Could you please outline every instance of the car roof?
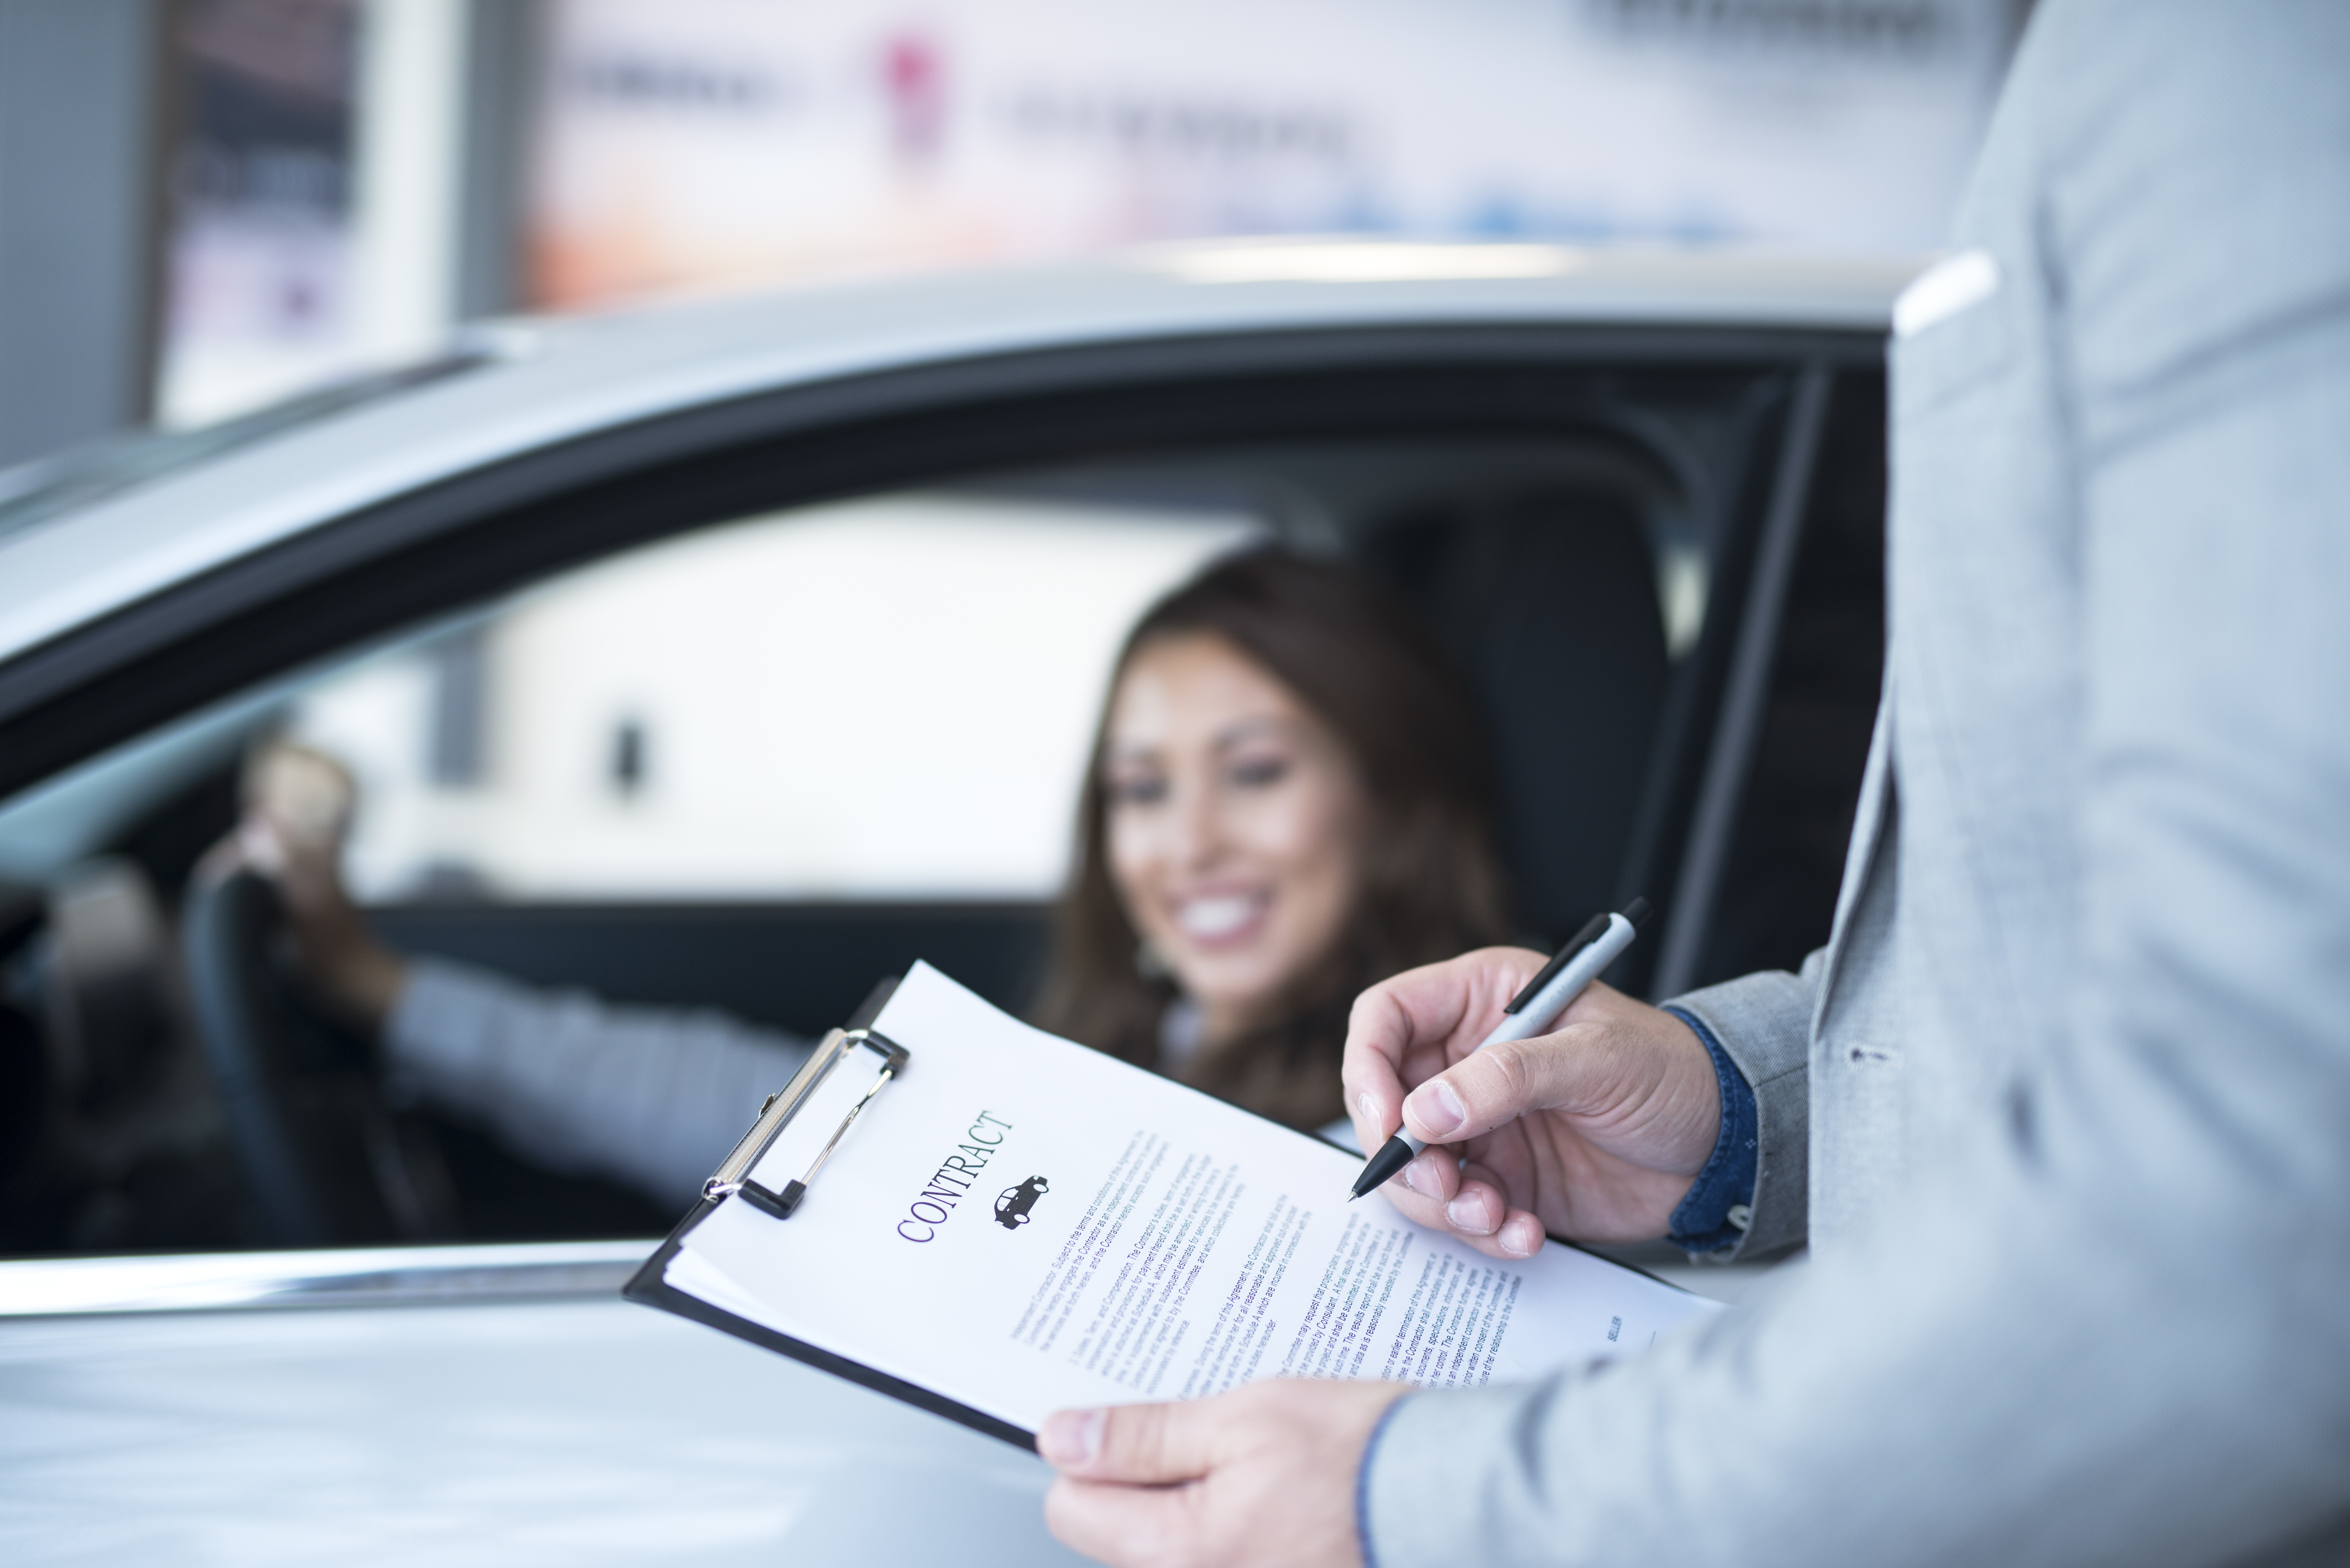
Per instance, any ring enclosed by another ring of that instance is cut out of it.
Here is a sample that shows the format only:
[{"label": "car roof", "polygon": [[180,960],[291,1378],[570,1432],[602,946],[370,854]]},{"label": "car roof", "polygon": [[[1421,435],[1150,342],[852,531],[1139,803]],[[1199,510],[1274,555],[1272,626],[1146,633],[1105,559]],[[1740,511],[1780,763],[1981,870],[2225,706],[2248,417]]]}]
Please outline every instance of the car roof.
[{"label": "car roof", "polygon": [[115,461],[136,483],[90,485],[88,502],[18,509],[26,520],[10,531],[0,484],[0,662],[155,592],[344,514],[515,455],[679,410],[771,390],[918,366],[1038,350],[1197,336],[1411,326],[1592,325],[1884,331],[1896,296],[1926,258],[1815,258],[1794,254],[1384,241],[1285,240],[1158,247],[1088,264],[910,275],[681,303],[605,316],[500,323],[477,334],[446,373],[406,376],[380,396],[323,399],[315,417],[269,418],[190,447],[201,458],[177,468],[136,448]]}]

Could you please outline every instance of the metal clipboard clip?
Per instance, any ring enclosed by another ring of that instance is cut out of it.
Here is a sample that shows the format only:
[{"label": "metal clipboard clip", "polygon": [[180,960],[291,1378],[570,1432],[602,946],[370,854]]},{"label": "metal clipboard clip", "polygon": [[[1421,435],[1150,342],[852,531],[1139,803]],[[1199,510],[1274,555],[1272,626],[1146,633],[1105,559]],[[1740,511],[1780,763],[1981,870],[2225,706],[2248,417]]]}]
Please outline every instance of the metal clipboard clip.
[{"label": "metal clipboard clip", "polygon": [[[778,1220],[789,1218],[806,1195],[807,1188],[856,1120],[880,1090],[902,1073],[911,1055],[906,1048],[870,1029],[830,1031],[786,1087],[768,1096],[755,1123],[703,1186],[704,1198],[713,1199],[735,1195]],[[868,1052],[880,1060],[872,1084],[857,1098],[806,1171],[776,1193],[749,1179],[749,1173],[780,1133],[827,1077],[856,1052]]]}]

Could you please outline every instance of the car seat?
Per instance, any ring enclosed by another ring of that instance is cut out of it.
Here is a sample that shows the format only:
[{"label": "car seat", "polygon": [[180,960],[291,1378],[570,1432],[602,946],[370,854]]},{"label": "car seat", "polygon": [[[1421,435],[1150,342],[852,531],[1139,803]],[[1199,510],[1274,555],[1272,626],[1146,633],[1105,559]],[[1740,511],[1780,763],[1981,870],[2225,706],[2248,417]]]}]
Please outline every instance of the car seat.
[{"label": "car seat", "polygon": [[1653,561],[1636,515],[1627,504],[1586,493],[1538,494],[1438,515],[1421,514],[1374,530],[1359,545],[1363,559],[1425,612],[1479,694],[1495,764],[1502,852],[1514,885],[1517,919],[1529,940],[1556,941],[1623,897],[1627,851],[1648,776],[1670,670]]}]

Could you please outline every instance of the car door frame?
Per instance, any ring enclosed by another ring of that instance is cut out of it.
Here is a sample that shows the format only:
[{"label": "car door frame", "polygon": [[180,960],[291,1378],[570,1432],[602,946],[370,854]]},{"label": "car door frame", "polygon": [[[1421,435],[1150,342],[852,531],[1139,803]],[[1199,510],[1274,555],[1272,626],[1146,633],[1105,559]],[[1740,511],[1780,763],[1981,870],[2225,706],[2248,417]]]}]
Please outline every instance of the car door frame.
[{"label": "car door frame", "polygon": [[1717,606],[1671,694],[1627,864],[1627,881],[1669,890],[1662,939],[1636,965],[1671,981],[1697,962],[1750,763],[1829,390],[1839,373],[1881,367],[1882,335],[1853,329],[1530,324],[1322,328],[1141,339],[948,360],[693,405],[533,450],[308,528],[70,630],[0,664],[0,795],[8,794],[227,695],[615,551],[731,516],[1098,453],[1446,428],[1487,432],[1620,426],[1618,412],[1570,385],[1596,370],[1737,370],[1776,380],[1776,406],[1760,409],[1743,471],[1726,488],[1713,588]]}]

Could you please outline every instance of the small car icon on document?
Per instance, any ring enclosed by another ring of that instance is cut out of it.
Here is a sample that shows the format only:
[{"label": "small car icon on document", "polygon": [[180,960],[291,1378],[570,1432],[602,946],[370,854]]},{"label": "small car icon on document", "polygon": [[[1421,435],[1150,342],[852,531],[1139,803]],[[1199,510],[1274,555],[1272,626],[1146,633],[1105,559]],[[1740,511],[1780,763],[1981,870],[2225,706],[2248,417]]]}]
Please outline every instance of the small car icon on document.
[{"label": "small car icon on document", "polygon": [[1031,1221],[1031,1212],[1037,1199],[1048,1190],[1046,1179],[1033,1175],[1015,1187],[1006,1189],[999,1195],[994,1205],[997,1221],[1008,1230],[1016,1230]]}]

